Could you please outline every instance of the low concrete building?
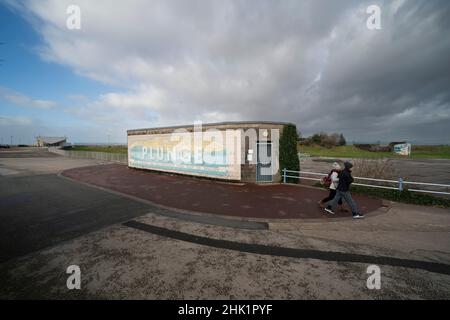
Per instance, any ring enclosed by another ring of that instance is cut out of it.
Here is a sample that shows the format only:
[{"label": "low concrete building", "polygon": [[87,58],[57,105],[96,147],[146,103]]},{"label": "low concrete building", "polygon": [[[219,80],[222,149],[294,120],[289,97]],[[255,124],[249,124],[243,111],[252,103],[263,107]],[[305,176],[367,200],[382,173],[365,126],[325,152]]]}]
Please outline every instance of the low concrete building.
[{"label": "low concrete building", "polygon": [[128,130],[128,166],[132,168],[144,169],[197,176],[230,181],[251,182],[281,182],[279,163],[279,140],[284,128],[289,123],[275,122],[224,122],[218,123]]},{"label": "low concrete building", "polygon": [[66,143],[67,138],[65,137],[47,137],[40,136],[36,137],[36,145],[39,147],[47,147],[64,146]]}]

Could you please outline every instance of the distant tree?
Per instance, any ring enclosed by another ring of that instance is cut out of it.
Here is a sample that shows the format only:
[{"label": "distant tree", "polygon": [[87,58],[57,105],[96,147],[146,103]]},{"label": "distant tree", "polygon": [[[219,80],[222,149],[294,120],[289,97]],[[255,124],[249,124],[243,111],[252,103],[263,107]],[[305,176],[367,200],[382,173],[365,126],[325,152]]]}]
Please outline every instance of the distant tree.
[{"label": "distant tree", "polygon": [[317,133],[313,135],[310,139],[312,142],[320,145],[322,141],[322,137],[321,134]]},{"label": "distant tree", "polygon": [[[309,143],[319,145],[325,147],[330,148],[334,146],[339,146],[346,145],[346,140],[342,133],[341,134],[335,133],[333,133],[329,134],[324,132],[320,132],[315,134],[308,138],[306,139],[310,142]],[[303,143],[303,144],[307,144],[308,143]]]},{"label": "distant tree", "polygon": [[339,141],[338,142],[339,146],[345,146],[347,144],[346,141],[346,140],[343,134],[341,133],[339,137]]},{"label": "distant tree", "polygon": [[335,133],[331,134],[327,134],[323,142],[323,145],[329,148],[333,147],[334,146],[338,146],[339,144],[339,134]]},{"label": "distant tree", "polygon": [[300,131],[298,129],[297,131],[297,140],[302,140],[302,135]]}]

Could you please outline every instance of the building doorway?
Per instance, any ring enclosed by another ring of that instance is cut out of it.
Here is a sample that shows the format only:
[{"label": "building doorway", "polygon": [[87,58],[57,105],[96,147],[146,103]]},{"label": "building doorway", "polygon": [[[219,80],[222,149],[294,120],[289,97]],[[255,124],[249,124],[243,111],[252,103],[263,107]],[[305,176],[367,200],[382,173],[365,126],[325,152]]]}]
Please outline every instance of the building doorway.
[{"label": "building doorway", "polygon": [[266,141],[264,142],[257,142],[257,166],[256,175],[257,173],[256,182],[273,182],[273,176],[271,167],[272,167],[272,141]]}]

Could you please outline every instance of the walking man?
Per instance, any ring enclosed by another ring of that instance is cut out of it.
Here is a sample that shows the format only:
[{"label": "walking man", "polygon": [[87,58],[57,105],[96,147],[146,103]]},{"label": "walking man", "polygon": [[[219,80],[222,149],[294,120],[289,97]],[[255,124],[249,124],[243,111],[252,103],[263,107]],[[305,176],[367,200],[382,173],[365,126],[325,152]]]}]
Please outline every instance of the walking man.
[{"label": "walking man", "polygon": [[339,181],[337,189],[336,195],[333,200],[329,201],[326,205],[325,211],[331,214],[334,214],[334,209],[340,200],[343,198],[351,209],[352,213],[354,219],[360,219],[365,217],[358,211],[357,206],[351,195],[349,191],[350,187],[354,180],[351,174],[351,170],[353,166],[350,162],[344,162],[344,169],[339,174]]}]

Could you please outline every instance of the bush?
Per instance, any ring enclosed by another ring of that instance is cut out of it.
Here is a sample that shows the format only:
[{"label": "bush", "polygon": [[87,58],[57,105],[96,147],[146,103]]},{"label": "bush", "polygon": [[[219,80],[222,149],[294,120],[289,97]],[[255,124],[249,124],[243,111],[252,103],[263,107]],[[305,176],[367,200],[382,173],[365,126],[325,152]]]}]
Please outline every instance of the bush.
[{"label": "bush", "polygon": [[406,190],[401,191],[395,190],[385,189],[381,189],[359,186],[352,186],[351,189],[352,193],[363,194],[373,196],[393,201],[406,203],[419,205],[432,206],[446,208],[450,208],[450,199],[436,197],[431,195],[417,193]]},{"label": "bush", "polygon": [[391,152],[392,150],[393,149],[389,146],[384,146],[368,144],[354,144],[355,147],[362,150],[366,151],[375,152]]},{"label": "bush", "polygon": [[[282,175],[282,170],[285,168],[289,170],[299,171],[300,169],[299,159],[297,153],[297,143],[298,137],[295,125],[285,125],[281,136],[279,142],[279,163],[281,175]],[[286,180],[293,183],[298,183],[299,179],[289,178]]]},{"label": "bush", "polygon": [[298,141],[298,145],[309,146],[313,145],[312,141],[308,138],[300,138]]},{"label": "bush", "polygon": [[345,138],[342,133],[340,134],[335,133],[329,134],[328,134],[324,132],[319,132],[321,133],[317,133],[306,139],[303,139],[304,143],[303,144],[307,145],[314,144],[329,148],[336,146],[341,146],[346,145],[346,141]]},{"label": "bush", "polygon": [[[357,194],[361,194],[375,197],[383,199],[392,201],[405,203],[418,205],[431,206],[443,208],[450,208],[450,199],[437,197],[430,195],[413,192],[407,190],[399,191],[398,190],[382,189],[351,185],[351,192]],[[318,187],[325,188],[322,184],[316,182],[315,186]]]},{"label": "bush", "polygon": [[354,144],[355,147],[362,150],[367,151],[372,151],[371,148],[372,150],[372,145],[370,144]]},{"label": "bush", "polygon": [[398,181],[399,175],[392,165],[390,161],[386,159],[357,159],[351,162],[354,166],[352,171],[354,176],[358,176],[362,177],[371,178],[391,180]]}]

